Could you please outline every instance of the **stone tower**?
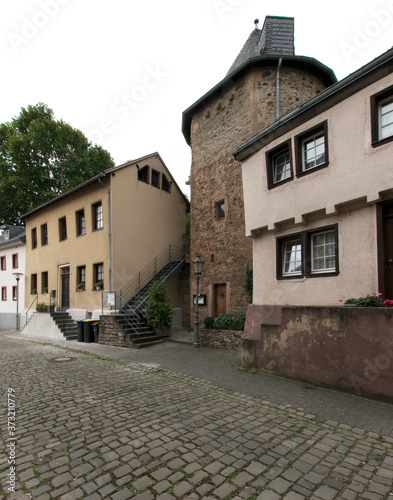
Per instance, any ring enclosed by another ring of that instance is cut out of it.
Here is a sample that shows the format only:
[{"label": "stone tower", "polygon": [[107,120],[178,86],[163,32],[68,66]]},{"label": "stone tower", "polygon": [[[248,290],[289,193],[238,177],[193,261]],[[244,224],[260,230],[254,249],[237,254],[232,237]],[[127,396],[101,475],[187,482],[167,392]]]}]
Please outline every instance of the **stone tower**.
[{"label": "stone tower", "polygon": [[[334,72],[313,58],[294,55],[294,18],[268,16],[261,31],[258,27],[258,20],[255,21],[255,27],[224,79],[191,106],[183,112],[183,134],[192,151],[192,160],[190,180],[191,190],[191,261],[199,253],[205,264],[200,283],[199,293],[207,296],[206,305],[199,308],[201,321],[206,316],[217,316],[222,313],[245,313],[248,305],[251,301],[244,288],[247,267],[252,265],[252,242],[245,237],[245,226],[241,166],[233,157],[236,147],[273,122],[280,116],[311,98],[336,81]],[[191,268],[191,298],[195,291],[195,282]]]}]

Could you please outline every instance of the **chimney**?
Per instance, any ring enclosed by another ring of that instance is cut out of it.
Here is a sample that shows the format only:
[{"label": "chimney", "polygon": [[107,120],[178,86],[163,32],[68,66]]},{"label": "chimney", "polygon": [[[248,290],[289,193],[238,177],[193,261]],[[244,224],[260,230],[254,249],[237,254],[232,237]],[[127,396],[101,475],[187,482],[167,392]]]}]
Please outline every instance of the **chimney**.
[{"label": "chimney", "polygon": [[266,16],[258,45],[258,51],[260,55],[295,55],[294,42],[294,18],[287,17]]}]

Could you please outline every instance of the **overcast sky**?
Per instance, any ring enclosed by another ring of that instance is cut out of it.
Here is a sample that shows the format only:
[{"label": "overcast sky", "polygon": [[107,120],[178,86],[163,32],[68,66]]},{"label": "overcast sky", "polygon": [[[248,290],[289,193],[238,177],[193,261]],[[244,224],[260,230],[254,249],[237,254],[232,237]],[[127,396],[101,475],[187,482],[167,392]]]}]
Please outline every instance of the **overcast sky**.
[{"label": "overcast sky", "polygon": [[228,70],[254,27],[254,19],[259,18],[261,29],[266,14],[295,17],[295,54],[314,57],[335,71],[340,80],[393,46],[393,0],[332,0],[327,3],[304,0],[261,1],[255,0],[0,0],[0,13],[2,68],[1,88],[0,123],[9,121],[20,113],[20,108],[44,102],[54,110],[55,115],[79,129],[93,142],[101,145],[108,150],[117,165],[136,158],[158,151],[182,190],[188,193],[187,182],[191,163],[191,152],[181,133],[182,112],[224,78]]}]

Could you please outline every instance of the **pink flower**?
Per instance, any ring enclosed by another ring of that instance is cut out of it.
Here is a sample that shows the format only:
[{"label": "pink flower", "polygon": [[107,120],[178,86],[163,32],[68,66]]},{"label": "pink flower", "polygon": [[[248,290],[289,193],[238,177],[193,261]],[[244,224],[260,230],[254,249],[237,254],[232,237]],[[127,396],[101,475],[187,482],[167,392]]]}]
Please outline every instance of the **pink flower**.
[{"label": "pink flower", "polygon": [[341,298],[340,297],[339,302],[343,302],[344,300],[345,299]]}]

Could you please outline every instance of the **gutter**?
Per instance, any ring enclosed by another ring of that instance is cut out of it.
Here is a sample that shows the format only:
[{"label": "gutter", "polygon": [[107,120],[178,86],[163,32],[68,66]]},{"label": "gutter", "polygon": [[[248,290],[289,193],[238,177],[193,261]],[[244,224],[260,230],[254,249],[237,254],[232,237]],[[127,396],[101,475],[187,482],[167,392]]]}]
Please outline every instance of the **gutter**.
[{"label": "gutter", "polygon": [[111,239],[110,208],[110,190],[102,181],[100,176],[97,181],[107,190],[107,204],[108,226],[108,250],[109,272],[109,292],[112,292],[112,278],[111,245]]}]

